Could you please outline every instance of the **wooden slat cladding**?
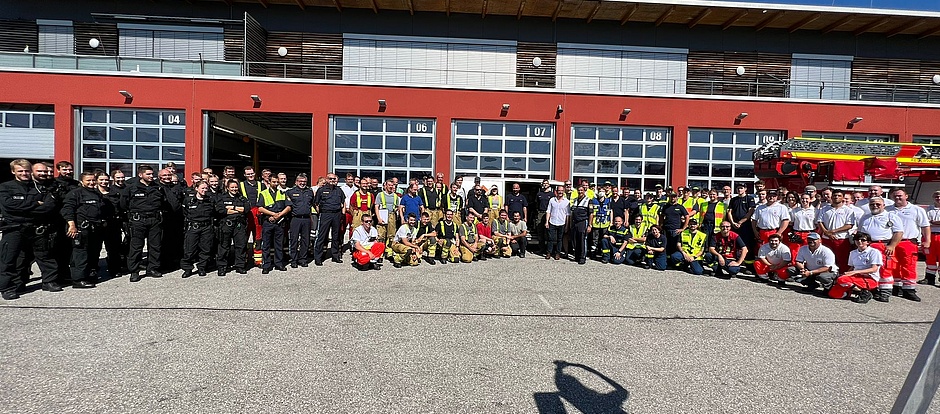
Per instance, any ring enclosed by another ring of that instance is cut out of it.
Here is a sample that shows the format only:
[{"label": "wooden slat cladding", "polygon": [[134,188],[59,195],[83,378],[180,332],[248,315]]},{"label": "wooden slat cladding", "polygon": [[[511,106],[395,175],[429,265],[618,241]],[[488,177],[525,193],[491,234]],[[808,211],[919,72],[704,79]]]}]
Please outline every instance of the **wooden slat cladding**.
[{"label": "wooden slat cladding", "polygon": [[[119,53],[118,30],[116,24],[97,23],[85,22],[73,22],[73,29],[76,54],[81,55],[110,56],[117,56]],[[98,39],[99,43],[98,48],[90,48],[89,41],[93,38]]]},{"label": "wooden slat cladding", "polygon": [[38,52],[38,26],[35,21],[15,20],[0,20],[0,51],[5,52],[23,52],[28,45],[30,52]]},{"label": "wooden slat cladding", "polygon": [[[788,79],[791,61],[789,55],[751,52],[724,52],[690,51],[687,58],[687,93],[712,95],[785,97],[787,89],[783,82]],[[745,68],[745,73],[739,76],[735,71],[739,66]]]},{"label": "wooden slat cladding", "polygon": [[[557,45],[552,43],[517,42],[516,69],[517,76],[516,83],[516,87],[525,87],[554,88],[556,77]],[[533,64],[533,59],[537,57],[541,60],[540,64],[537,68]]]},{"label": "wooden slat cladding", "polygon": [[[245,60],[248,62],[265,62],[265,51],[267,44],[268,32],[253,18],[247,13],[245,13]],[[265,76],[265,71],[263,65],[250,65],[248,76]]]},{"label": "wooden slat cladding", "polygon": [[933,86],[932,77],[936,74],[940,74],[940,62],[898,59],[860,58],[854,58],[852,64],[853,99],[864,100],[880,100],[900,102],[926,102],[928,89],[923,86]]},{"label": "wooden slat cladding", "polygon": [[[304,33],[300,32],[269,32],[268,37],[265,62],[272,63],[266,66],[267,76],[282,77],[342,80],[343,50],[343,38],[341,34]],[[277,53],[280,47],[286,48],[288,53],[283,58]]]},{"label": "wooden slat cladding", "polygon": [[223,26],[224,52],[224,60],[228,61],[241,62],[245,57],[244,30],[244,25],[236,25],[232,24]]}]

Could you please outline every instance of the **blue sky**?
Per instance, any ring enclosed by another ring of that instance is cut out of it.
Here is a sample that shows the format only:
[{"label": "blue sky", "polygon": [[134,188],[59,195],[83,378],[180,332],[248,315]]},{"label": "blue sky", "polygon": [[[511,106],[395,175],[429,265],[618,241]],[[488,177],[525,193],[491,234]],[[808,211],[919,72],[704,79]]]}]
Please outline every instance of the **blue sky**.
[{"label": "blue sky", "polygon": [[912,10],[936,11],[940,11],[940,0],[724,0],[732,2],[745,2],[770,3],[826,6],[851,7],[886,9]]}]

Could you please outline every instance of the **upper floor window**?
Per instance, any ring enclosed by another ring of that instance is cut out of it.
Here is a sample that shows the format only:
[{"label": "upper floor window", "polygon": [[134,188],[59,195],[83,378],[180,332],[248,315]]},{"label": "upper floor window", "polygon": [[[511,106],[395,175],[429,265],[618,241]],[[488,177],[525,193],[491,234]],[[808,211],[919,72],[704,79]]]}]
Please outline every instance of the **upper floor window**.
[{"label": "upper floor window", "polygon": [[224,41],[222,28],[208,27],[173,26],[130,24],[119,24],[119,50],[121,56],[130,57],[199,60],[224,60]]},{"label": "upper floor window", "polygon": [[432,84],[494,88],[510,88],[515,86],[516,45],[514,41],[506,41],[388,36],[374,36],[354,34],[345,34],[343,45],[343,79],[355,81]]},{"label": "upper floor window", "polygon": [[74,33],[71,21],[63,20],[37,20],[38,30],[38,41],[39,53],[58,54],[74,54]]},{"label": "upper floor window", "polygon": [[848,100],[850,95],[852,56],[797,54],[793,54],[791,64],[791,70],[790,97],[801,99],[817,99]]},{"label": "upper floor window", "polygon": [[674,94],[685,93],[686,87],[688,50],[684,49],[632,47],[559,43],[557,51],[557,84],[559,89],[578,91],[607,91]]}]

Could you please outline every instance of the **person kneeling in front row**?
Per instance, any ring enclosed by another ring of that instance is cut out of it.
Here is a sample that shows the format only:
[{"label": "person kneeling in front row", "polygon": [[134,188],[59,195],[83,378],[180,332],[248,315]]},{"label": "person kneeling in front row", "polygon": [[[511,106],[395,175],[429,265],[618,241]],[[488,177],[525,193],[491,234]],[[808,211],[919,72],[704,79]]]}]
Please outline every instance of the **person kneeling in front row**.
[{"label": "person kneeling in front row", "polygon": [[835,255],[832,250],[821,244],[820,235],[814,232],[807,235],[807,245],[800,247],[794,265],[787,270],[795,281],[804,284],[807,291],[814,291],[821,285],[827,291],[832,285],[838,270]]},{"label": "person kneeling in front row", "polygon": [[361,225],[354,229],[351,242],[353,249],[352,255],[354,262],[360,270],[367,270],[371,268],[378,270],[382,267],[383,257],[386,248],[385,244],[377,241],[378,235],[377,230],[372,225],[372,217],[366,213],[361,216]]},{"label": "person kneeling in front row", "polygon": [[[880,269],[883,263],[880,252],[870,247],[871,237],[865,233],[857,233],[854,238],[856,249],[850,252],[848,264],[850,270],[837,278],[828,293],[829,297],[836,299],[849,298],[858,303],[866,303],[873,298],[873,291],[880,293],[884,292],[886,297],[887,291],[877,291],[880,279]],[[888,301],[880,295],[878,301]]]},{"label": "person kneeling in front row", "polygon": [[768,236],[768,242],[759,248],[757,258],[754,263],[754,270],[759,280],[764,282],[772,280],[784,285],[789,276],[788,269],[792,262],[792,254],[789,247],[781,243],[782,237],[775,233]]},{"label": "person kneeling in front row", "polygon": [[652,268],[661,271],[666,269],[667,265],[666,245],[667,241],[666,237],[662,232],[662,228],[658,225],[653,225],[650,229],[649,233],[646,239],[646,269]]}]

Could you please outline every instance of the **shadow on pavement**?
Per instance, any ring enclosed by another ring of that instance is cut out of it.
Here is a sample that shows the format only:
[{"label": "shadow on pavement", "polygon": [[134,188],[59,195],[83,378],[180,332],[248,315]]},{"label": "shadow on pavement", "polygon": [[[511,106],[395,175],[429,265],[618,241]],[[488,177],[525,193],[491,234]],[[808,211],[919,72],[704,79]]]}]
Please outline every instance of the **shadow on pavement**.
[{"label": "shadow on pavement", "polygon": [[[533,397],[540,414],[566,414],[565,401],[582,413],[589,414],[608,414],[625,413],[623,406],[628,399],[630,394],[623,386],[592,368],[582,364],[554,361],[555,367],[554,381],[557,388],[556,392],[544,392],[534,393]],[[602,391],[594,389],[584,383],[582,379],[596,384],[598,379],[608,384],[602,388],[612,388],[612,390]]]}]

